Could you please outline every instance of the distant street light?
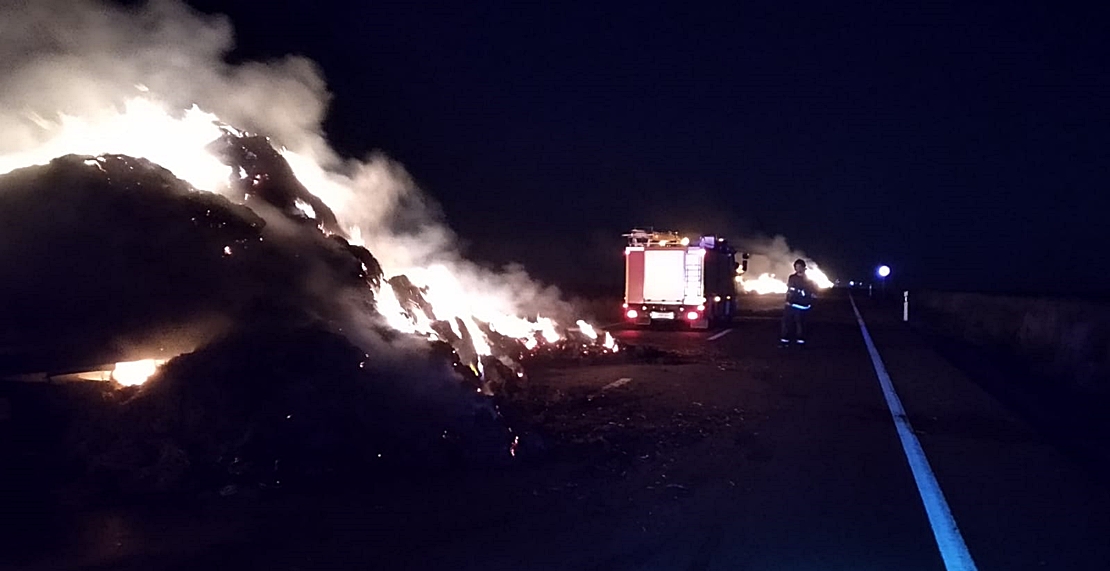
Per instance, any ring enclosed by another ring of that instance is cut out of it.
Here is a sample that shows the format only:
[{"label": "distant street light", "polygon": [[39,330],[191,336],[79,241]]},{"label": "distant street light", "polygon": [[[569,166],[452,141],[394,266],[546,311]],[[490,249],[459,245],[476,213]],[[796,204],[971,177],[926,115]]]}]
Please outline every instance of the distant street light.
[{"label": "distant street light", "polygon": [[882,295],[885,300],[885,288],[886,278],[891,274],[891,270],[889,266],[885,265],[881,265],[877,268],[876,272],[880,279]]}]

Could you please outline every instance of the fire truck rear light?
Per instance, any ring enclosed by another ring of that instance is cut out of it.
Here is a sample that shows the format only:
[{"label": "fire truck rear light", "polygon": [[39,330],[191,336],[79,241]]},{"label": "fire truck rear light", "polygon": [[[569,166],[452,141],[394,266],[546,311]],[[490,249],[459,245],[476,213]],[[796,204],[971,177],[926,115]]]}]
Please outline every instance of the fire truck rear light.
[{"label": "fire truck rear light", "polygon": [[627,303],[623,303],[622,305],[622,309],[623,308],[627,309],[628,308],[628,304]]},{"label": "fire truck rear light", "polygon": [[691,311],[686,314],[687,319],[691,321],[698,320],[699,316],[698,312],[694,311]]},{"label": "fire truck rear light", "polygon": [[697,308],[698,311],[704,311],[705,309],[705,305],[699,305]]},{"label": "fire truck rear light", "polygon": [[626,313],[627,318],[632,319],[634,319],[638,317],[639,313],[634,309],[629,309]]}]

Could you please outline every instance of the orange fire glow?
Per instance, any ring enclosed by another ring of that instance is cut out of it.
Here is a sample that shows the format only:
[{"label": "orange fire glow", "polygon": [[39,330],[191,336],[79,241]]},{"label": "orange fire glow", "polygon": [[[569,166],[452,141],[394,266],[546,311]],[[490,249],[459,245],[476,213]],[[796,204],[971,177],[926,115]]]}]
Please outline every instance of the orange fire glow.
[{"label": "orange fire glow", "polygon": [[[0,174],[25,166],[43,164],[65,154],[97,155],[113,153],[145,158],[164,167],[199,190],[220,193],[228,192],[230,169],[208,150],[208,145],[228,131],[238,133],[214,115],[195,106],[184,110],[168,109],[147,89],[141,95],[125,102],[121,109],[112,108],[87,116],[31,117],[40,130],[41,144],[34,148],[0,156]],[[386,267],[390,260],[381,260],[386,276],[405,274],[421,290],[433,309],[435,320],[449,323],[457,336],[471,339],[475,354],[482,356],[491,355],[490,341],[481,324],[497,334],[517,339],[529,350],[564,339],[567,330],[548,316],[523,317],[508,294],[485,291],[461,279],[443,264],[420,267]],[[342,227],[349,229],[347,237],[352,244],[364,245],[364,231],[357,223],[356,190],[345,186],[344,177],[334,176],[308,154],[280,150],[301,182],[334,211]],[[428,316],[406,311],[389,284],[383,282],[375,293],[378,311],[386,325],[399,331],[432,339],[440,338]],[[117,363],[111,377],[122,385],[141,385],[164,361],[148,360]],[[614,339],[606,332],[600,332],[583,321],[578,321],[578,332],[611,351],[618,350]],[[298,200],[295,206],[303,216],[316,220],[317,213],[309,204]],[[222,250],[225,256],[233,255],[230,245]]]},{"label": "orange fire glow", "polygon": [[156,372],[161,365],[165,363],[165,360],[149,359],[136,361],[116,363],[111,373],[111,379],[123,386],[134,386],[143,384]]}]

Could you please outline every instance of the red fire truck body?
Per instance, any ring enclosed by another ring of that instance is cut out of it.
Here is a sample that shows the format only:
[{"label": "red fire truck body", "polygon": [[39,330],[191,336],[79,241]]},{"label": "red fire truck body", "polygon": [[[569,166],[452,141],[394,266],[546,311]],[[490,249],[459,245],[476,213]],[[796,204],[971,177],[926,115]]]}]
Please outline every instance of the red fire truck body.
[{"label": "red fire truck body", "polygon": [[624,236],[629,240],[625,249],[625,285],[624,316],[626,321],[639,325],[666,322],[684,322],[694,329],[707,329],[711,322],[723,322],[731,320],[736,310],[737,283],[736,278],[746,264],[737,259],[737,253],[725,239],[714,236],[702,236],[694,242],[675,233],[635,229]]}]

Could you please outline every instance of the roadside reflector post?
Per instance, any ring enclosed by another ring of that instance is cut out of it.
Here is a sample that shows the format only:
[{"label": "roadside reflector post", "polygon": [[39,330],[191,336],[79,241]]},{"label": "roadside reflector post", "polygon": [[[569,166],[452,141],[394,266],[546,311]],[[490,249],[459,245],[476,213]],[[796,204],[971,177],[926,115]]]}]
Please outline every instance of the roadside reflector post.
[{"label": "roadside reflector post", "polygon": [[903,292],[903,296],[904,300],[903,305],[903,321],[908,323],[909,317],[909,290]]}]

